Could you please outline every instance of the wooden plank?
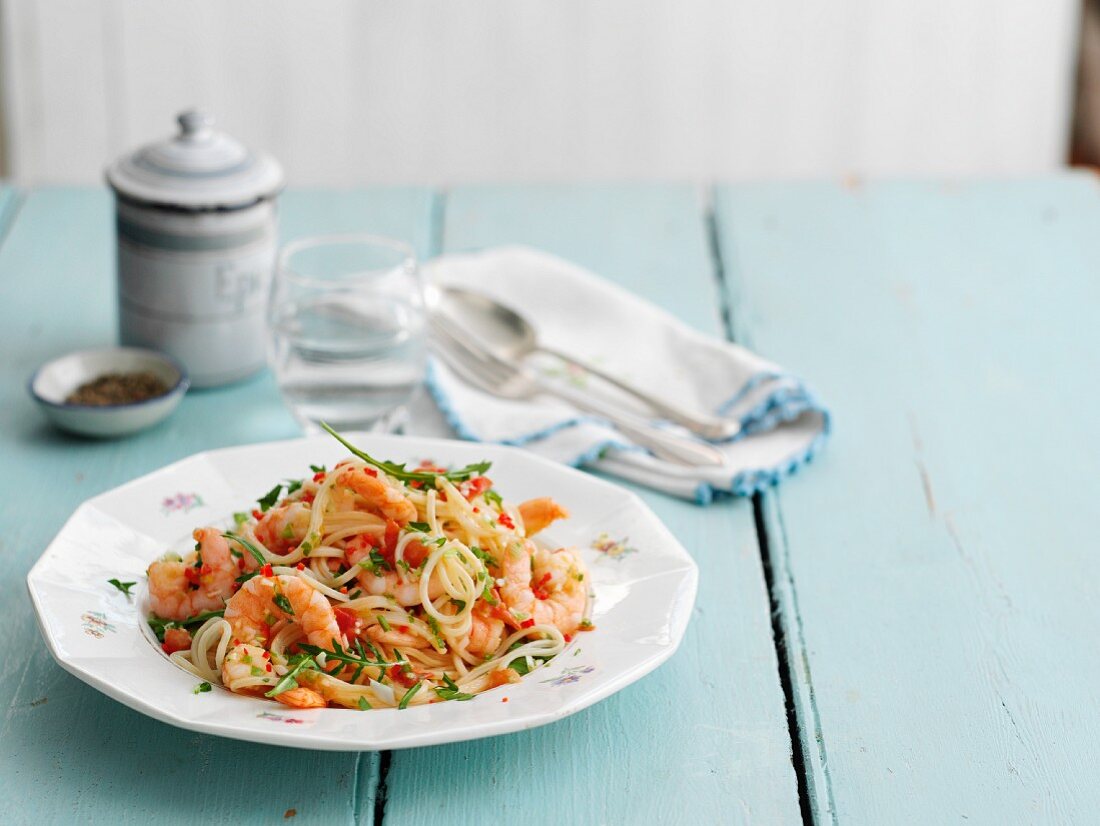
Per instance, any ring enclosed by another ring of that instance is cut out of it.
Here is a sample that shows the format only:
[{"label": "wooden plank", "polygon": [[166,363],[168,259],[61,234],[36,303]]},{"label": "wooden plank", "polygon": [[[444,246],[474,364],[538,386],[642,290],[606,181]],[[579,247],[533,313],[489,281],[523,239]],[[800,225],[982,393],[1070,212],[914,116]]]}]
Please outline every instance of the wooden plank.
[{"label": "wooden plank", "polygon": [[[639,492],[697,558],[702,570],[696,614],[680,652],[653,674],[610,699],[554,725],[506,737],[442,747],[395,752],[386,777],[385,821],[399,823],[459,823],[483,817],[526,823],[801,823],[787,727],[750,504],[741,500],[703,509],[641,488]],[[657,301],[701,329],[722,334],[700,200],[688,187],[619,186],[615,187],[461,188],[448,198],[444,240],[446,250],[467,250],[500,243],[527,243],[570,258]]]},{"label": "wooden plank", "polygon": [[888,823],[1090,823],[1100,802],[1094,767],[1100,751],[1100,661],[1089,639],[1100,618],[1100,572],[1094,514],[1100,482],[1095,445],[1100,437],[1096,307],[1100,302],[1100,191],[1093,176],[1074,175],[1042,180],[975,184],[769,185],[728,187],[718,195],[719,231],[731,289],[740,298],[737,325],[761,352],[813,380],[835,411],[836,437],[813,470],[768,497],[768,531],[788,639],[817,822]]},{"label": "wooden plank", "polygon": [[[179,458],[207,448],[284,437],[298,432],[266,375],[230,388],[190,393],[169,422],[123,441],[88,441],[66,437],[48,428],[25,391],[25,379],[41,361],[70,350],[114,341],[114,285],[111,204],[104,190],[44,190],[29,195],[0,253],[0,406],[5,418],[0,434],[0,623],[6,631],[0,638],[0,797],[19,804],[5,812],[6,822],[81,822],[148,823],[281,821],[286,810],[296,809],[295,823],[350,822],[373,807],[379,757],[373,754],[300,753],[184,732],[151,720],[112,701],[56,667],[42,645],[22,582],[28,569],[74,507],[88,497]],[[428,191],[395,189],[360,192],[289,192],[283,200],[283,230],[286,237],[325,231],[373,230],[410,239],[423,253],[432,239],[433,195]]]}]

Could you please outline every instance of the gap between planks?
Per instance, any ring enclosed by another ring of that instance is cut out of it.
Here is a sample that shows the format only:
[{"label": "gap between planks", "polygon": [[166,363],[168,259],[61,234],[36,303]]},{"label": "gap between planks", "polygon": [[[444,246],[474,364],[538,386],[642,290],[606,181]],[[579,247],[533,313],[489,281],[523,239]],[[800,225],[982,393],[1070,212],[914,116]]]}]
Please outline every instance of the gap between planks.
[{"label": "gap between planks", "polygon": [[[782,537],[773,545],[769,536],[766,502],[771,502],[778,518],[777,493],[753,495],[752,504],[757,543],[769,603],[773,644],[787,720],[792,763],[796,779],[799,807],[803,823],[812,826],[818,822],[819,813],[833,825],[837,822],[813,692],[793,581],[789,568],[781,557],[786,547]],[[715,210],[714,189],[710,186],[704,190],[704,221],[724,333],[729,341],[751,347],[747,330],[739,330],[734,318],[747,318],[747,312],[735,316],[733,272],[734,250],[723,248]]]}]

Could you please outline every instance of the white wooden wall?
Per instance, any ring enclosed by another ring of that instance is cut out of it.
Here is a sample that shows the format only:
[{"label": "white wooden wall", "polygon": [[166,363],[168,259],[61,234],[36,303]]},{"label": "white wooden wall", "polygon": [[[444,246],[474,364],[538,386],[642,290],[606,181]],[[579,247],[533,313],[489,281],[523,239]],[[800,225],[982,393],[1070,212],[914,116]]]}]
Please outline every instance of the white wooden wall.
[{"label": "white wooden wall", "polygon": [[279,156],[295,184],[434,183],[584,179],[731,179],[782,176],[1027,174],[1056,167],[1065,158],[1076,42],[1077,0],[367,0],[0,0],[5,141],[9,175],[22,182],[97,182],[105,162],[124,149],[171,131],[176,110],[196,104],[208,109],[228,131]]}]

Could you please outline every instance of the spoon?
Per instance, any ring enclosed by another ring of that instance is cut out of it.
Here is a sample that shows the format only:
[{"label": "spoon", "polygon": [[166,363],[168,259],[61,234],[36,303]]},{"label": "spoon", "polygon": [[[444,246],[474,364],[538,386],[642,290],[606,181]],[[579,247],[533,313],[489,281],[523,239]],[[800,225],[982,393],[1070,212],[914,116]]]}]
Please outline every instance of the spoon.
[{"label": "spoon", "polygon": [[539,344],[534,326],[523,316],[511,308],[483,294],[455,287],[444,287],[441,291],[442,301],[451,308],[452,317],[461,319],[497,354],[516,361],[537,352],[551,355],[607,382],[638,399],[663,418],[681,425],[697,435],[710,440],[726,440],[740,433],[740,425],[736,421],[716,417],[695,415],[649,394],[612,375],[557,350]]}]

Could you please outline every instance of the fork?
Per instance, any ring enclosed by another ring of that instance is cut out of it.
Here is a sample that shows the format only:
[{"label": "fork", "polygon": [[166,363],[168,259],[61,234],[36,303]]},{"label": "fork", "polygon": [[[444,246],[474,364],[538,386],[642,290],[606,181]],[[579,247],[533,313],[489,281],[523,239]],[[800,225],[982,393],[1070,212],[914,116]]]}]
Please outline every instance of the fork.
[{"label": "fork", "polygon": [[720,466],[725,463],[723,455],[711,446],[653,426],[644,419],[601,400],[586,395],[567,386],[546,381],[529,369],[501,357],[467,337],[444,315],[437,313],[431,316],[431,330],[435,351],[464,380],[486,392],[503,398],[525,400],[541,394],[555,395],[581,410],[606,419],[635,443],[648,449],[658,457],[678,464],[695,467]]}]

